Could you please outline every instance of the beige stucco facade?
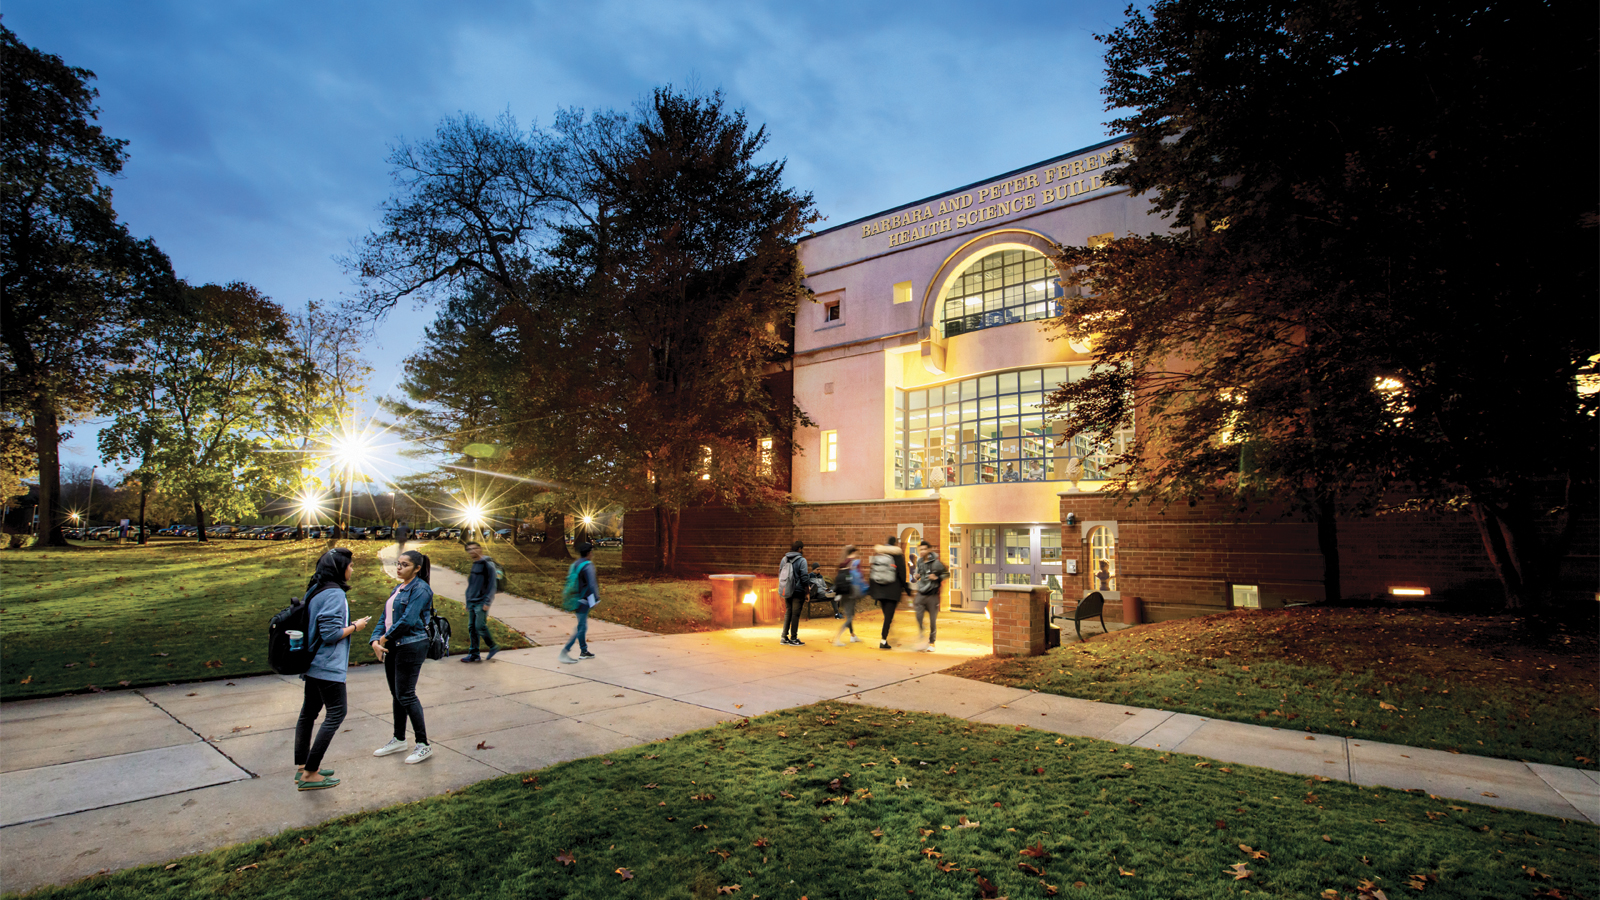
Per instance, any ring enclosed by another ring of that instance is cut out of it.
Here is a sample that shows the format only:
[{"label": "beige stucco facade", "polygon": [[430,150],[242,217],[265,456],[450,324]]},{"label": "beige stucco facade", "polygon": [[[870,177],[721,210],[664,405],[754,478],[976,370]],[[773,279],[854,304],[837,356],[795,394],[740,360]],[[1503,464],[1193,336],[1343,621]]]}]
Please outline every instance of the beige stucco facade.
[{"label": "beige stucco facade", "polygon": [[[1047,256],[1057,247],[1161,229],[1163,221],[1147,214],[1151,204],[1101,180],[1120,141],[1114,140],[813,235],[801,242],[800,253],[816,302],[802,305],[797,317],[793,366],[795,400],[816,425],[797,431],[791,492],[801,504],[940,497],[949,503],[949,527],[944,533],[923,535],[940,546],[945,558],[971,570],[971,553],[962,555],[963,527],[996,525],[1029,555],[1028,571],[1041,578],[1039,536],[1026,552],[1020,546],[1022,530],[1059,531],[1060,493],[1071,490],[1094,491],[1104,482],[1085,479],[1075,487],[1065,478],[1062,460],[1030,460],[1023,455],[960,466],[956,443],[946,452],[924,447],[908,454],[902,406],[922,389],[952,385],[997,373],[1068,371],[1064,367],[1088,365],[1088,355],[1063,340],[1052,340],[1044,327],[1059,306],[1031,321],[1017,320],[1025,307],[968,316],[969,326],[946,325],[946,301],[964,278],[996,253],[1022,251],[1007,258]],[[996,427],[994,448],[1013,446]],[[1003,579],[1005,566],[997,563],[992,574]],[[862,542],[881,540],[881,535],[861,535]],[[981,531],[972,536],[1000,541]]]}]

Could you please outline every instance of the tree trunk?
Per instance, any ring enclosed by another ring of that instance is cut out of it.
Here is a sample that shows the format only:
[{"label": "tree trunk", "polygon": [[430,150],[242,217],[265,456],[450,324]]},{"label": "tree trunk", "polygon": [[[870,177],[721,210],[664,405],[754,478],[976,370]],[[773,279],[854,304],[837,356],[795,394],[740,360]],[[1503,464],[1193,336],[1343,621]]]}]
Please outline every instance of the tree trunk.
[{"label": "tree trunk", "polygon": [[1317,537],[1324,564],[1324,599],[1328,604],[1336,603],[1342,599],[1340,556],[1335,503],[1332,496],[1325,495],[1318,498],[1317,521]]},{"label": "tree trunk", "polygon": [[679,527],[681,520],[681,510],[677,508],[670,508],[667,514],[668,522],[668,532],[666,570],[666,574],[677,574],[677,558],[679,543]]},{"label": "tree trunk", "polygon": [[194,500],[193,503],[196,515],[197,541],[201,543],[208,543],[208,536],[206,532],[206,526],[205,517],[202,505],[198,500]]},{"label": "tree trunk", "polygon": [[551,510],[547,510],[543,513],[544,529],[544,539],[540,547],[538,555],[543,558],[569,560],[570,556],[565,544],[564,525],[564,514]]},{"label": "tree trunk", "polygon": [[658,503],[653,509],[654,527],[654,539],[653,568],[656,574],[666,574],[669,556],[668,548],[669,538],[668,534],[667,509],[664,505]]},{"label": "tree trunk", "polygon": [[147,481],[141,477],[139,516],[139,531],[138,544],[143,545],[148,545],[148,536],[146,526],[146,512],[147,500],[149,491]]},{"label": "tree trunk", "polygon": [[1478,527],[1488,557],[1502,583],[1506,606],[1510,610],[1522,610],[1525,605],[1525,593],[1520,561],[1515,558],[1514,545],[1508,542],[1506,528],[1496,509],[1486,503],[1475,500],[1468,505]]},{"label": "tree trunk", "polygon": [[34,548],[69,546],[62,531],[60,511],[59,418],[49,396],[41,395],[36,402],[34,414],[34,430],[39,462],[39,521]]}]

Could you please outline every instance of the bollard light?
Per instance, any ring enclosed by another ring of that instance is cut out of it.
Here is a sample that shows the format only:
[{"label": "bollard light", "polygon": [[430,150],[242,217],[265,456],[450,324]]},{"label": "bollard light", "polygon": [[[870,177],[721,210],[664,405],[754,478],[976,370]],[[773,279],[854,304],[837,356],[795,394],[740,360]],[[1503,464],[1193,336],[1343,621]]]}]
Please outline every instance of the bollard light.
[{"label": "bollard light", "polygon": [[752,591],[751,592],[744,594],[742,598],[742,603],[746,605],[756,605],[758,597],[756,592]]}]

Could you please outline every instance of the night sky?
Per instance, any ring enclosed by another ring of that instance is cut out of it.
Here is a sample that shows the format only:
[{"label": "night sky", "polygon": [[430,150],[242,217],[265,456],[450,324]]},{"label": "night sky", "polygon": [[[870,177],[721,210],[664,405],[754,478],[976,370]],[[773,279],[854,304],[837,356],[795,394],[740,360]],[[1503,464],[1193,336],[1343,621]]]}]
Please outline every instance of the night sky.
[{"label": "night sky", "polygon": [[[526,2],[418,3],[72,2],[68,0],[7,0],[2,20],[24,42],[96,73],[102,125],[109,135],[129,140],[130,161],[114,186],[116,209],[136,236],[152,236],[190,283],[247,281],[292,309],[313,298],[337,302],[355,289],[335,259],[377,223],[377,207],[391,192],[386,156],[395,139],[426,139],[444,116],[466,111],[488,118],[509,110],[523,125],[548,123],[557,107],[627,108],[660,83],[721,90],[770,134],[769,155],[786,159],[789,184],[813,192],[827,227],[1095,143],[1106,137],[1101,46],[1092,38],[1121,24],[1125,3],[1019,3],[986,8],[970,3]],[[380,325],[371,351],[373,395],[390,391],[429,317],[426,310],[401,309]],[[77,426],[63,459],[95,464],[93,422]]]}]

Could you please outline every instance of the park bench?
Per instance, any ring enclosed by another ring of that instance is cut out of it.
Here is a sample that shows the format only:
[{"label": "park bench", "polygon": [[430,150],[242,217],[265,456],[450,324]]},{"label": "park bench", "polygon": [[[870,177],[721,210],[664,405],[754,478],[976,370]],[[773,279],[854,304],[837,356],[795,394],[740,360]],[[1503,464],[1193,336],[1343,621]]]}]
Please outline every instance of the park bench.
[{"label": "park bench", "polygon": [[[1104,596],[1101,592],[1096,591],[1089,594],[1077,603],[1071,615],[1079,641],[1084,641],[1081,632],[1081,622],[1087,618],[1099,617],[1103,632],[1108,632],[1103,617]],[[1063,614],[1062,619],[1068,618]]]}]

